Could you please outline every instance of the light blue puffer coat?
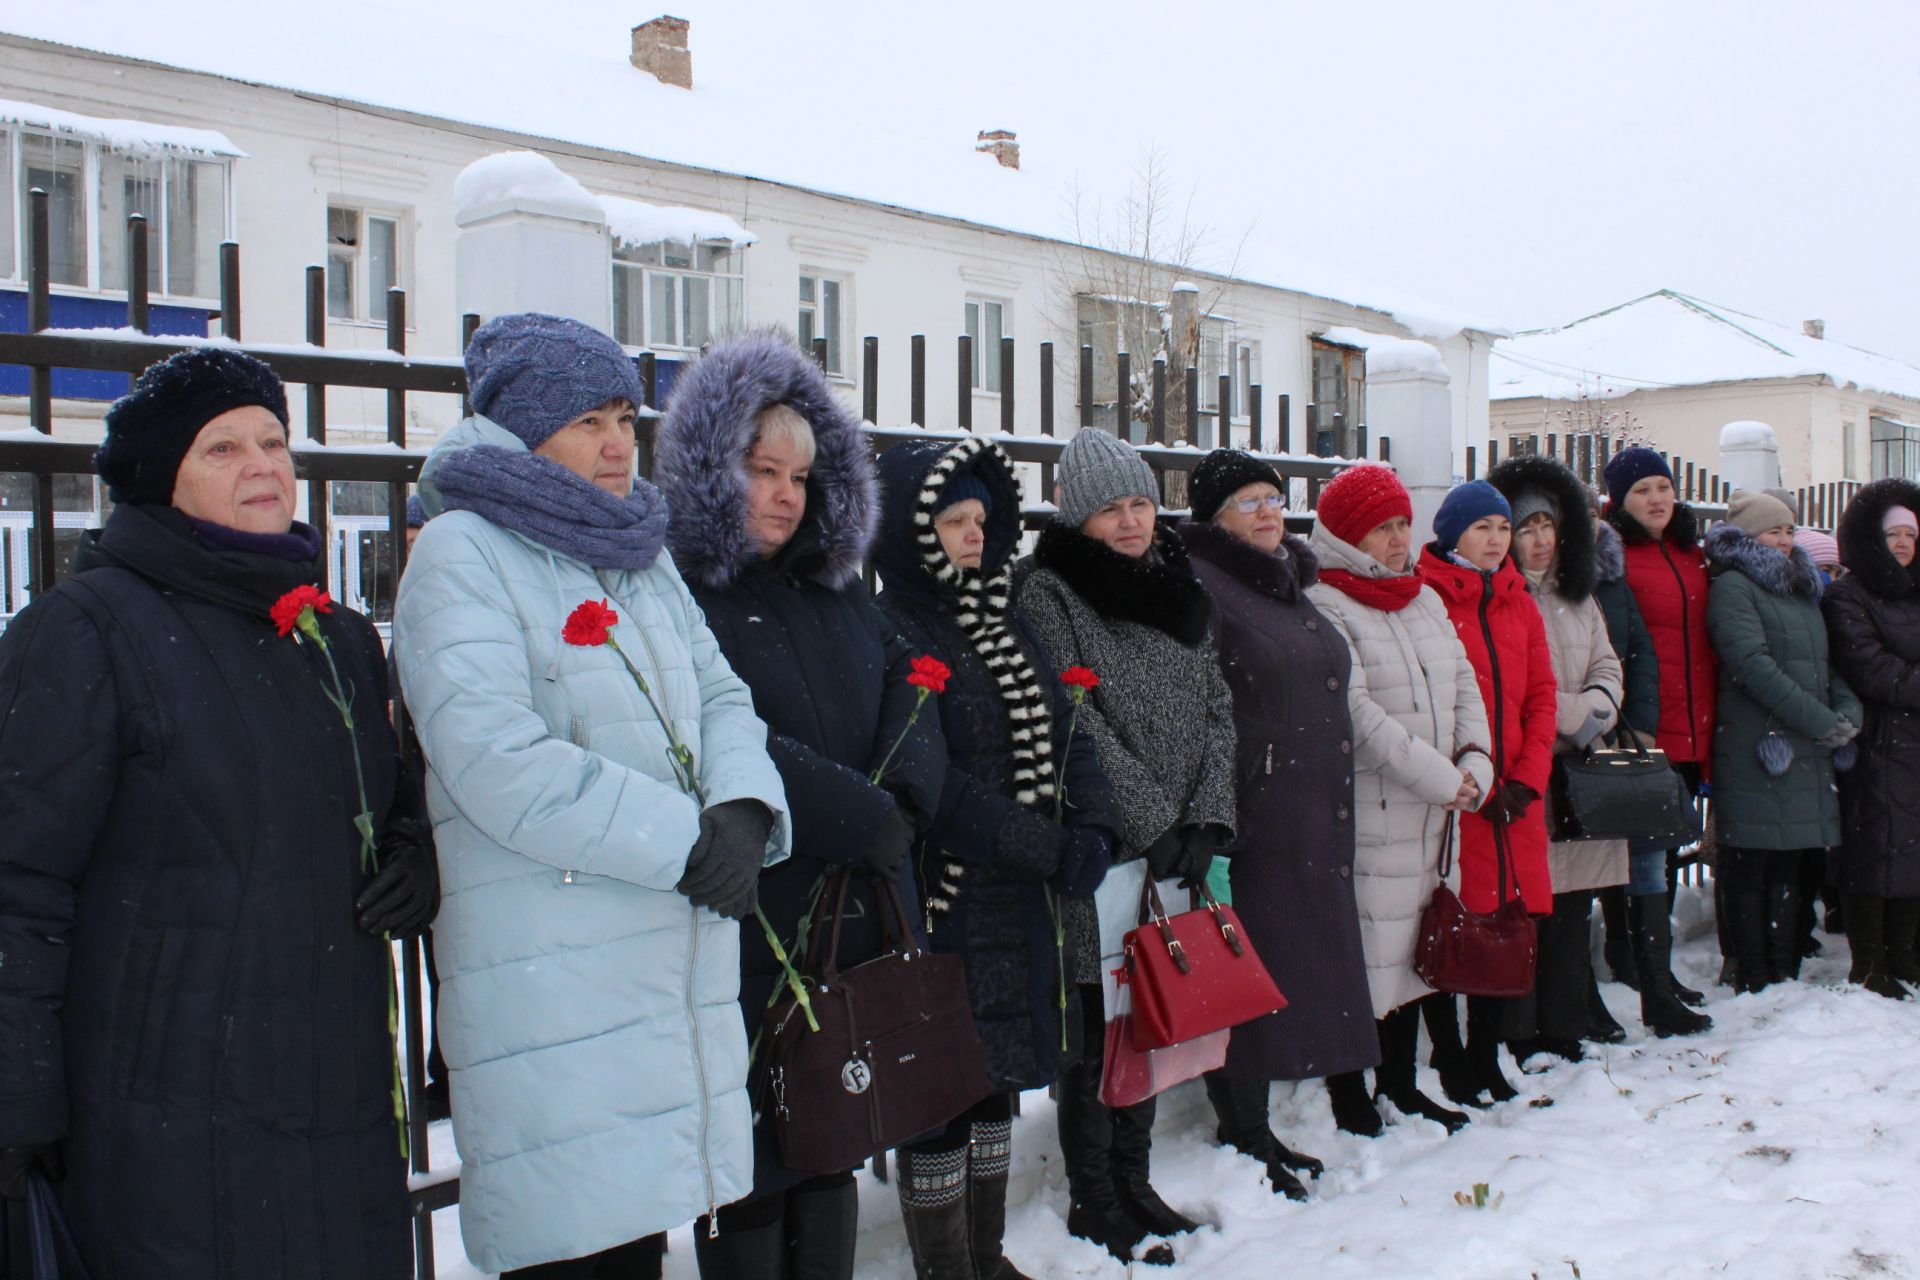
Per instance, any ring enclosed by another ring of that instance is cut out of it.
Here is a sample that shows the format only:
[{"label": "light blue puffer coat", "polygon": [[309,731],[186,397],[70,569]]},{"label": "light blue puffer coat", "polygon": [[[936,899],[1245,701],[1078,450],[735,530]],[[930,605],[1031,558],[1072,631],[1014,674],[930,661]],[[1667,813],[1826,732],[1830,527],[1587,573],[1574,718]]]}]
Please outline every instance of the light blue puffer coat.
[{"label": "light blue puffer coat", "polygon": [[[561,626],[576,604],[606,597],[620,618],[613,637],[641,668],[695,759],[707,804],[751,797],[777,813],[766,862],[785,858],[790,840],[782,782],[765,749],[766,731],[665,551],[647,571],[594,571],[465,510],[436,517],[420,534],[398,597],[393,636],[403,690],[429,765],[428,792],[444,891],[434,936],[440,981],[438,1015],[462,1168],[462,1230],[468,1257],[488,1273],[587,1254],[678,1225],[749,1192],[753,1171],[745,1037],[738,1008],[740,925],[693,905],[674,889],[698,830],[699,807],[674,782],[664,733],[617,652],[564,645]],[[422,488],[430,512],[439,505],[431,474],[449,451],[477,443],[524,448],[496,425],[476,417],[449,434],[426,465]]]}]

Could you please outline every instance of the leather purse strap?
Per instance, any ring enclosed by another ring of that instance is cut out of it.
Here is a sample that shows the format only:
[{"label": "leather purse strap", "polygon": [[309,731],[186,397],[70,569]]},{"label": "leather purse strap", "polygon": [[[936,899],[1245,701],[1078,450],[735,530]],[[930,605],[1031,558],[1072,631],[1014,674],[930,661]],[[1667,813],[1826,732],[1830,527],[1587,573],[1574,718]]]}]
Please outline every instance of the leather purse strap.
[{"label": "leather purse strap", "polygon": [[[1615,726],[1611,735],[1603,735],[1603,740],[1609,737],[1615,747],[1631,750],[1643,759],[1648,757],[1647,749],[1639,740],[1639,734],[1627,734],[1623,711],[1619,702],[1609,689],[1597,684],[1591,684],[1584,687],[1581,692],[1599,691],[1607,700],[1615,712]],[[1591,741],[1582,751],[1589,756],[1593,754]]]},{"label": "leather purse strap", "polygon": [[[1516,869],[1510,864],[1504,829],[1501,824],[1489,821],[1495,843],[1497,876],[1496,893],[1499,905],[1504,906],[1509,899],[1507,892],[1510,876],[1515,899],[1520,896]],[[1446,809],[1440,875],[1443,884],[1451,869],[1456,811]],[[1454,752],[1452,763],[1457,767],[1464,758],[1471,754],[1479,754],[1497,767],[1489,751],[1477,745],[1469,744]]]},{"label": "leather purse strap", "polygon": [[[808,960],[810,975],[830,981],[837,980],[839,947],[850,882],[860,868],[843,868],[828,875],[821,902],[831,901],[832,907],[814,920]],[[873,884],[883,949],[917,951],[921,949],[918,937],[913,933],[895,879],[868,872],[869,878]],[[823,953],[818,947],[822,928],[828,929],[827,946]]]}]

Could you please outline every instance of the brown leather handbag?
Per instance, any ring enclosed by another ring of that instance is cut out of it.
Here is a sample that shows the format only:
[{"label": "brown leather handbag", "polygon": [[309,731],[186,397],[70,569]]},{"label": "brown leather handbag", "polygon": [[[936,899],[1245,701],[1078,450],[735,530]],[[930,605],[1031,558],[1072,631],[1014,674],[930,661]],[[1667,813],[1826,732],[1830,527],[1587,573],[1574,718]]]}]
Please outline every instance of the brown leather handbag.
[{"label": "brown leather handbag", "polygon": [[820,901],[832,905],[815,920],[804,981],[819,1030],[811,1030],[792,995],[785,996],[764,1014],[763,1042],[769,1046],[766,1102],[784,1166],[808,1174],[836,1173],[855,1168],[873,1156],[939,1128],[991,1092],[960,957],[933,954],[918,944],[893,880],[873,877],[885,951],[842,973],[836,962],[849,883],[856,870],[843,870],[828,877]]},{"label": "brown leather handbag", "polygon": [[[1493,826],[1497,863],[1499,905],[1490,913],[1469,912],[1445,882],[1451,869],[1457,813],[1447,810],[1440,869],[1441,882],[1422,914],[1414,961],[1415,974],[1436,991],[1473,996],[1521,997],[1533,990],[1538,947],[1536,925],[1520,897],[1517,880],[1508,858],[1504,829]],[[1506,896],[1511,876],[1513,897]]]}]

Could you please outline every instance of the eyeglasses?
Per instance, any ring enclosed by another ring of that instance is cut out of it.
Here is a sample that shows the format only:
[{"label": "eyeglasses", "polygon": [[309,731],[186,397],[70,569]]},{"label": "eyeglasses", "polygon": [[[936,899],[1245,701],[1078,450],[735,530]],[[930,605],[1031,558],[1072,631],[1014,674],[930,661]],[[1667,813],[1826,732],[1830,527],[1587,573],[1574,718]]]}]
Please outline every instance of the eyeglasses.
[{"label": "eyeglasses", "polygon": [[1259,497],[1236,500],[1231,504],[1239,513],[1251,515],[1263,508],[1276,511],[1285,509],[1285,496],[1276,493]]}]

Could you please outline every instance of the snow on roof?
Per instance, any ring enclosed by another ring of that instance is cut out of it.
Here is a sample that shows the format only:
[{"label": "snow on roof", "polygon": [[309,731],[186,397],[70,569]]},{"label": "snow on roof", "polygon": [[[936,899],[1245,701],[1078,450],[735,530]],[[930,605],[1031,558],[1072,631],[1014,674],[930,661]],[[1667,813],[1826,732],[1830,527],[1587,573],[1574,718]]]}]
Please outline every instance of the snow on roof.
[{"label": "snow on roof", "polygon": [[1638,389],[1824,375],[1838,385],[1920,399],[1920,368],[1831,340],[1809,336],[1798,327],[1762,318],[1670,290],[1662,290],[1556,328],[1525,332],[1496,342],[1492,352],[1490,398],[1496,401],[1528,398],[1573,399],[1623,395]]},{"label": "snow on roof", "polygon": [[457,177],[454,185],[455,221],[463,225],[513,202],[531,202],[597,221],[605,217],[600,202],[573,178],[562,171],[546,156],[528,150],[493,154],[469,164]]},{"label": "snow on roof", "polygon": [[113,150],[143,157],[176,154],[236,157],[247,156],[225,134],[215,130],[164,125],[135,120],[96,117],[0,97],[0,123],[41,128],[101,143]]},{"label": "snow on roof", "polygon": [[632,247],[663,241],[690,243],[728,243],[736,248],[754,244],[759,238],[726,214],[686,207],[658,206],[625,197],[601,196],[599,201],[614,239]]},{"label": "snow on roof", "polygon": [[1360,348],[1366,352],[1366,370],[1369,375],[1397,372],[1416,372],[1451,381],[1451,374],[1438,350],[1431,343],[1344,326],[1333,326],[1316,335],[1326,341],[1339,345]]},{"label": "snow on roof", "polygon": [[[1063,63],[1060,73],[1011,81],[997,69],[901,57],[901,48],[938,48],[948,37],[929,21],[850,19],[814,37],[815,16],[717,4],[693,4],[694,89],[671,88],[629,64],[629,27],[647,12],[613,0],[572,0],[562,21],[540,19],[520,0],[333,0],[327,5],[279,5],[266,22],[255,0],[64,0],[60,4],[11,5],[0,26],[24,36],[305,93],[805,188],[1069,243],[1079,243],[1080,196],[1111,209],[1126,203],[1143,140],[1107,110],[1089,110],[1084,85]],[[1421,337],[1444,338],[1467,328],[1504,335],[1504,327],[1292,255],[1293,229],[1270,209],[1281,193],[1238,177],[1194,212],[1214,239],[1191,268],[1383,312]],[[975,149],[983,116],[1002,118],[1018,106],[1022,168],[1006,169]]]}]

